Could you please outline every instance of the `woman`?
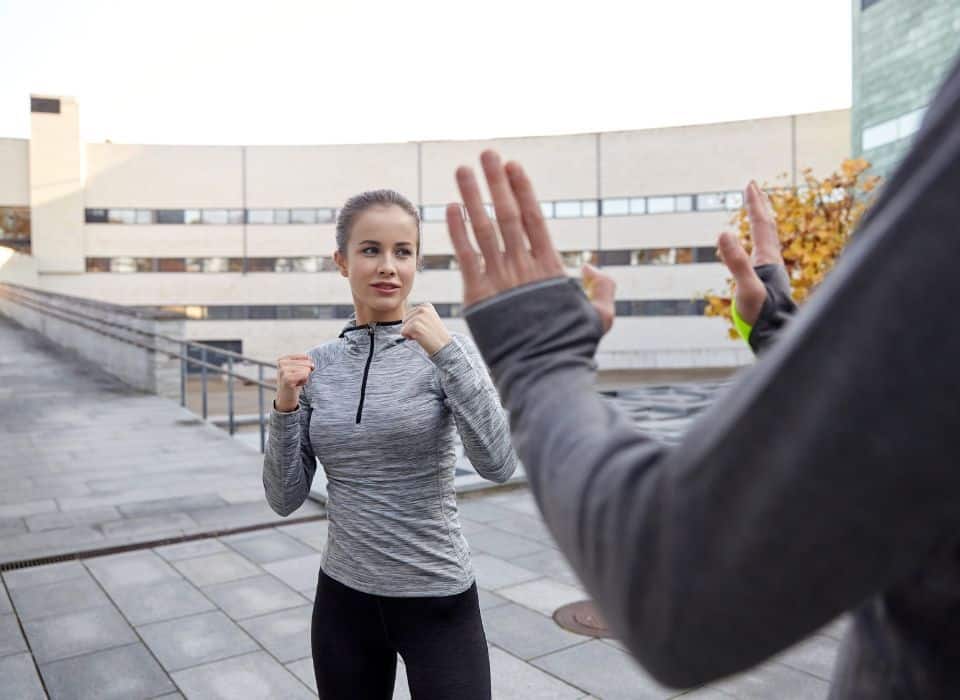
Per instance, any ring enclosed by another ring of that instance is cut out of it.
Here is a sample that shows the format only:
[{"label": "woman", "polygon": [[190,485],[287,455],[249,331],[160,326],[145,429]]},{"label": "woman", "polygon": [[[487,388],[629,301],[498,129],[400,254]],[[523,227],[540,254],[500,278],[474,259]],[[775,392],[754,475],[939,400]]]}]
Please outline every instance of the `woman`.
[{"label": "woman", "polygon": [[278,362],[277,392],[264,463],[264,483],[268,502],[281,516],[290,514],[306,500],[319,458],[328,478],[329,535],[321,565],[313,615],[312,638],[315,673],[321,699],[392,698],[398,652],[403,657],[413,699],[490,699],[489,660],[469,551],[459,525],[454,487],[455,431],[459,431],[467,455],[480,475],[497,483],[506,481],[517,467],[507,422],[483,361],[469,337],[449,333],[431,305],[407,306],[419,259],[419,216],[414,206],[396,191],[376,190],[352,197],[341,210],[337,221],[335,263],[349,281],[356,313],[338,338],[306,353],[281,357]]}]

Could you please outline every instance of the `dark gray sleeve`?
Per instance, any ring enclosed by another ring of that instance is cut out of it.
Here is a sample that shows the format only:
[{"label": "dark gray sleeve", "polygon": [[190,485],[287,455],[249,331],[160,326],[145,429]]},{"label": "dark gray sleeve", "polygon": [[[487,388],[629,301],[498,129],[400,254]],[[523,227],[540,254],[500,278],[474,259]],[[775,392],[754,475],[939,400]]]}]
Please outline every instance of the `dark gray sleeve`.
[{"label": "dark gray sleeve", "polygon": [[921,568],[941,536],[960,528],[960,444],[953,433],[960,422],[960,326],[955,309],[960,290],[960,235],[960,80],[955,72],[947,91],[930,108],[927,124],[900,172],[885,187],[867,223],[819,290],[773,345],[697,420],[679,446],[667,450],[637,430],[629,418],[598,397],[593,386],[593,356],[602,333],[599,319],[578,288],[563,278],[524,287],[468,308],[465,316],[511,416],[514,443],[548,526],[618,636],[656,678],[671,686],[692,686],[751,667],[809,634],[830,620]]},{"label": "dark gray sleeve", "polygon": [[509,426],[498,396],[487,369],[476,347],[468,337],[456,334],[449,344],[433,355],[431,359],[438,368],[441,386],[446,398],[447,405],[452,411],[464,448],[465,454],[479,474],[486,479],[499,483],[507,481],[513,474],[517,465],[517,458],[510,440]]},{"label": "dark gray sleeve", "polygon": [[750,333],[749,344],[754,353],[759,354],[767,349],[797,310],[797,306],[792,298],[789,278],[785,266],[777,264],[758,265],[754,269],[764,285],[767,294],[759,315]]},{"label": "dark gray sleeve", "polygon": [[290,412],[279,412],[274,408],[269,415],[269,434],[265,449],[263,468],[263,482],[267,501],[273,510],[283,517],[291,514],[303,504],[309,494],[317,463],[309,438],[309,428],[312,409],[305,389],[300,393],[299,408]]}]

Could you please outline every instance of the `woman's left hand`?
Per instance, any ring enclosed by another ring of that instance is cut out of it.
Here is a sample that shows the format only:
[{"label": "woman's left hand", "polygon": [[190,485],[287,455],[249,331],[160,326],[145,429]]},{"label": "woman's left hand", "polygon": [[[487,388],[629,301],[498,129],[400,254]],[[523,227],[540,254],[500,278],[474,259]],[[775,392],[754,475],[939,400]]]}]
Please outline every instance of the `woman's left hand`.
[{"label": "woman's left hand", "polygon": [[406,338],[417,341],[428,354],[432,355],[438,352],[452,341],[451,337],[432,304],[424,303],[414,307],[407,312],[400,333]]}]

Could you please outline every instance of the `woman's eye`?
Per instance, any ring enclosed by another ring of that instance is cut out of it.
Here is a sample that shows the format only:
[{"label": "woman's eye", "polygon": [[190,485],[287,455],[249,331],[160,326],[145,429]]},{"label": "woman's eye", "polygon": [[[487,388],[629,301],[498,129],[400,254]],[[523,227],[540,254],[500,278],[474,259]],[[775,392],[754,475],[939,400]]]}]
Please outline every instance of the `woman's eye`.
[{"label": "woman's eye", "polygon": [[369,247],[362,249],[361,252],[366,255],[375,255],[378,253],[378,249],[375,247]]},{"label": "woman's eye", "polygon": [[399,256],[406,257],[412,255],[412,251],[408,249],[398,249],[397,253]]}]

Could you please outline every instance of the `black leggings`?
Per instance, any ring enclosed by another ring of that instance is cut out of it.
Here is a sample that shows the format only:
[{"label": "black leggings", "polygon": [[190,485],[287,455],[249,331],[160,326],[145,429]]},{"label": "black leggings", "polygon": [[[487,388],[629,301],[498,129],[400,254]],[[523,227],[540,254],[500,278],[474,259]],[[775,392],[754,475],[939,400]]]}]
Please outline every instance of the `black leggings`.
[{"label": "black leggings", "polygon": [[312,623],[312,652],[320,700],[392,700],[398,652],[404,659],[412,700],[491,700],[489,656],[481,619],[476,584],[461,594],[439,597],[383,597],[356,591],[332,579],[320,570]]}]

